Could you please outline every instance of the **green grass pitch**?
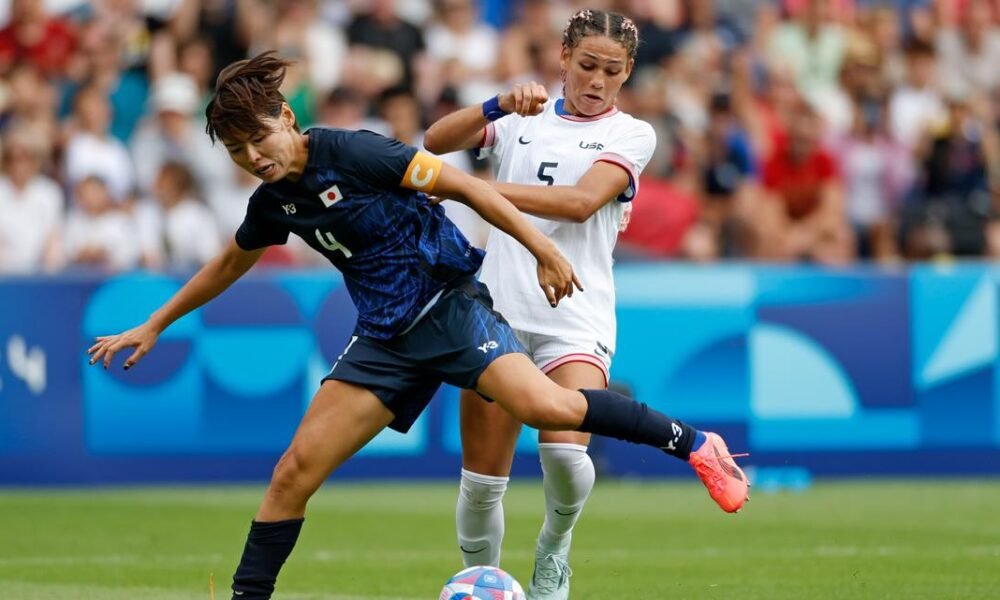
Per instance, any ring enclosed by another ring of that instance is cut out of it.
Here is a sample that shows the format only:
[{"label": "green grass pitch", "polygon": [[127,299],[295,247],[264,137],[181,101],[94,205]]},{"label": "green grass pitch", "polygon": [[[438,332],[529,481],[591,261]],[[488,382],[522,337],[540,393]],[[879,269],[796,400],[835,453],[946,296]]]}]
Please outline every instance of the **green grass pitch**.
[{"label": "green grass pitch", "polygon": [[[757,494],[741,515],[729,516],[718,510],[697,483],[599,483],[577,529],[572,561],[573,600],[662,599],[933,599],[1000,598],[1000,480],[871,481],[822,482],[802,493]],[[12,600],[172,600],[209,598],[209,576],[214,573],[216,599],[229,600],[226,590],[262,489],[258,487],[0,491],[0,598]],[[435,600],[444,581],[461,567],[452,525],[457,482],[437,484],[358,485],[328,484],[312,501],[303,534],[280,579],[275,600]],[[514,483],[506,499],[507,531],[503,564],[525,585],[530,576],[533,541],[541,518],[542,498],[538,483]]]}]

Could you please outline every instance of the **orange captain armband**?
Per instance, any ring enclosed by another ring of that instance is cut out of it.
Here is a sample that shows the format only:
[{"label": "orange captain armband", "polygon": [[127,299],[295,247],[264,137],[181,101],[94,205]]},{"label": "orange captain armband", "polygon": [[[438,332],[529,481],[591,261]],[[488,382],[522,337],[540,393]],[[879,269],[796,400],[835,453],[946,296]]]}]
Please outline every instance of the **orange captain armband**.
[{"label": "orange captain armband", "polygon": [[399,186],[406,188],[427,193],[432,192],[442,169],[442,160],[437,157],[418,151],[410,162]]}]

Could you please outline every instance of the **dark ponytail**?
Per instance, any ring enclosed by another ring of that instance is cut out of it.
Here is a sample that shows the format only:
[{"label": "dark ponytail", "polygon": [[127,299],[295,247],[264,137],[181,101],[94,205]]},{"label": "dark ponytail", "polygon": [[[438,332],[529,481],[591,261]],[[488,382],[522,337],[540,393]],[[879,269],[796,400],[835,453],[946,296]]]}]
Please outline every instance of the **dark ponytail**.
[{"label": "dark ponytail", "polygon": [[213,141],[220,140],[237,139],[241,136],[250,136],[270,128],[262,119],[279,117],[286,100],[279,90],[285,77],[286,69],[293,63],[278,57],[274,51],[267,51],[252,58],[234,62],[221,71],[216,81],[215,94],[206,108],[206,132]]}]

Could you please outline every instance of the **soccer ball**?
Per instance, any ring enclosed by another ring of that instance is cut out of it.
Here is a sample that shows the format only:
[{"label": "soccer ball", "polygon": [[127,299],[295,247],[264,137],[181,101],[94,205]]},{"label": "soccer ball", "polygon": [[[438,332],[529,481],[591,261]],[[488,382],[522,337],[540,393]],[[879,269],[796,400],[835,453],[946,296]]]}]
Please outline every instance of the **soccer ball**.
[{"label": "soccer ball", "polygon": [[487,566],[477,566],[468,568],[454,575],[446,584],[440,595],[438,600],[527,600],[521,585],[509,574],[498,568]]}]

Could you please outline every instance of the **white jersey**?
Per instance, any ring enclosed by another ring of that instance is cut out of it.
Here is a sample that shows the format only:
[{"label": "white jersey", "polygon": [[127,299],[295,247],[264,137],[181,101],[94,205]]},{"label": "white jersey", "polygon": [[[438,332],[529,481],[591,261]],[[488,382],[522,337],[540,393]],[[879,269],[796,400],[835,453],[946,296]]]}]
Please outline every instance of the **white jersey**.
[{"label": "white jersey", "polygon": [[491,230],[480,278],[489,287],[497,308],[515,330],[553,336],[589,334],[613,353],[616,333],[614,286],[612,272],[612,252],[619,232],[627,216],[628,204],[638,191],[638,177],[654,151],[656,139],[651,125],[613,108],[595,117],[583,118],[564,113],[561,99],[548,102],[540,115],[529,117],[508,115],[488,125],[485,132],[481,154],[494,156],[497,181],[517,184],[574,186],[595,162],[604,161],[619,165],[629,174],[630,185],[619,198],[606,204],[583,223],[564,222],[525,215],[531,223],[552,240],[571,263],[585,291],[561,300],[557,308],[552,308],[538,285],[535,258],[513,238],[497,229]]}]

